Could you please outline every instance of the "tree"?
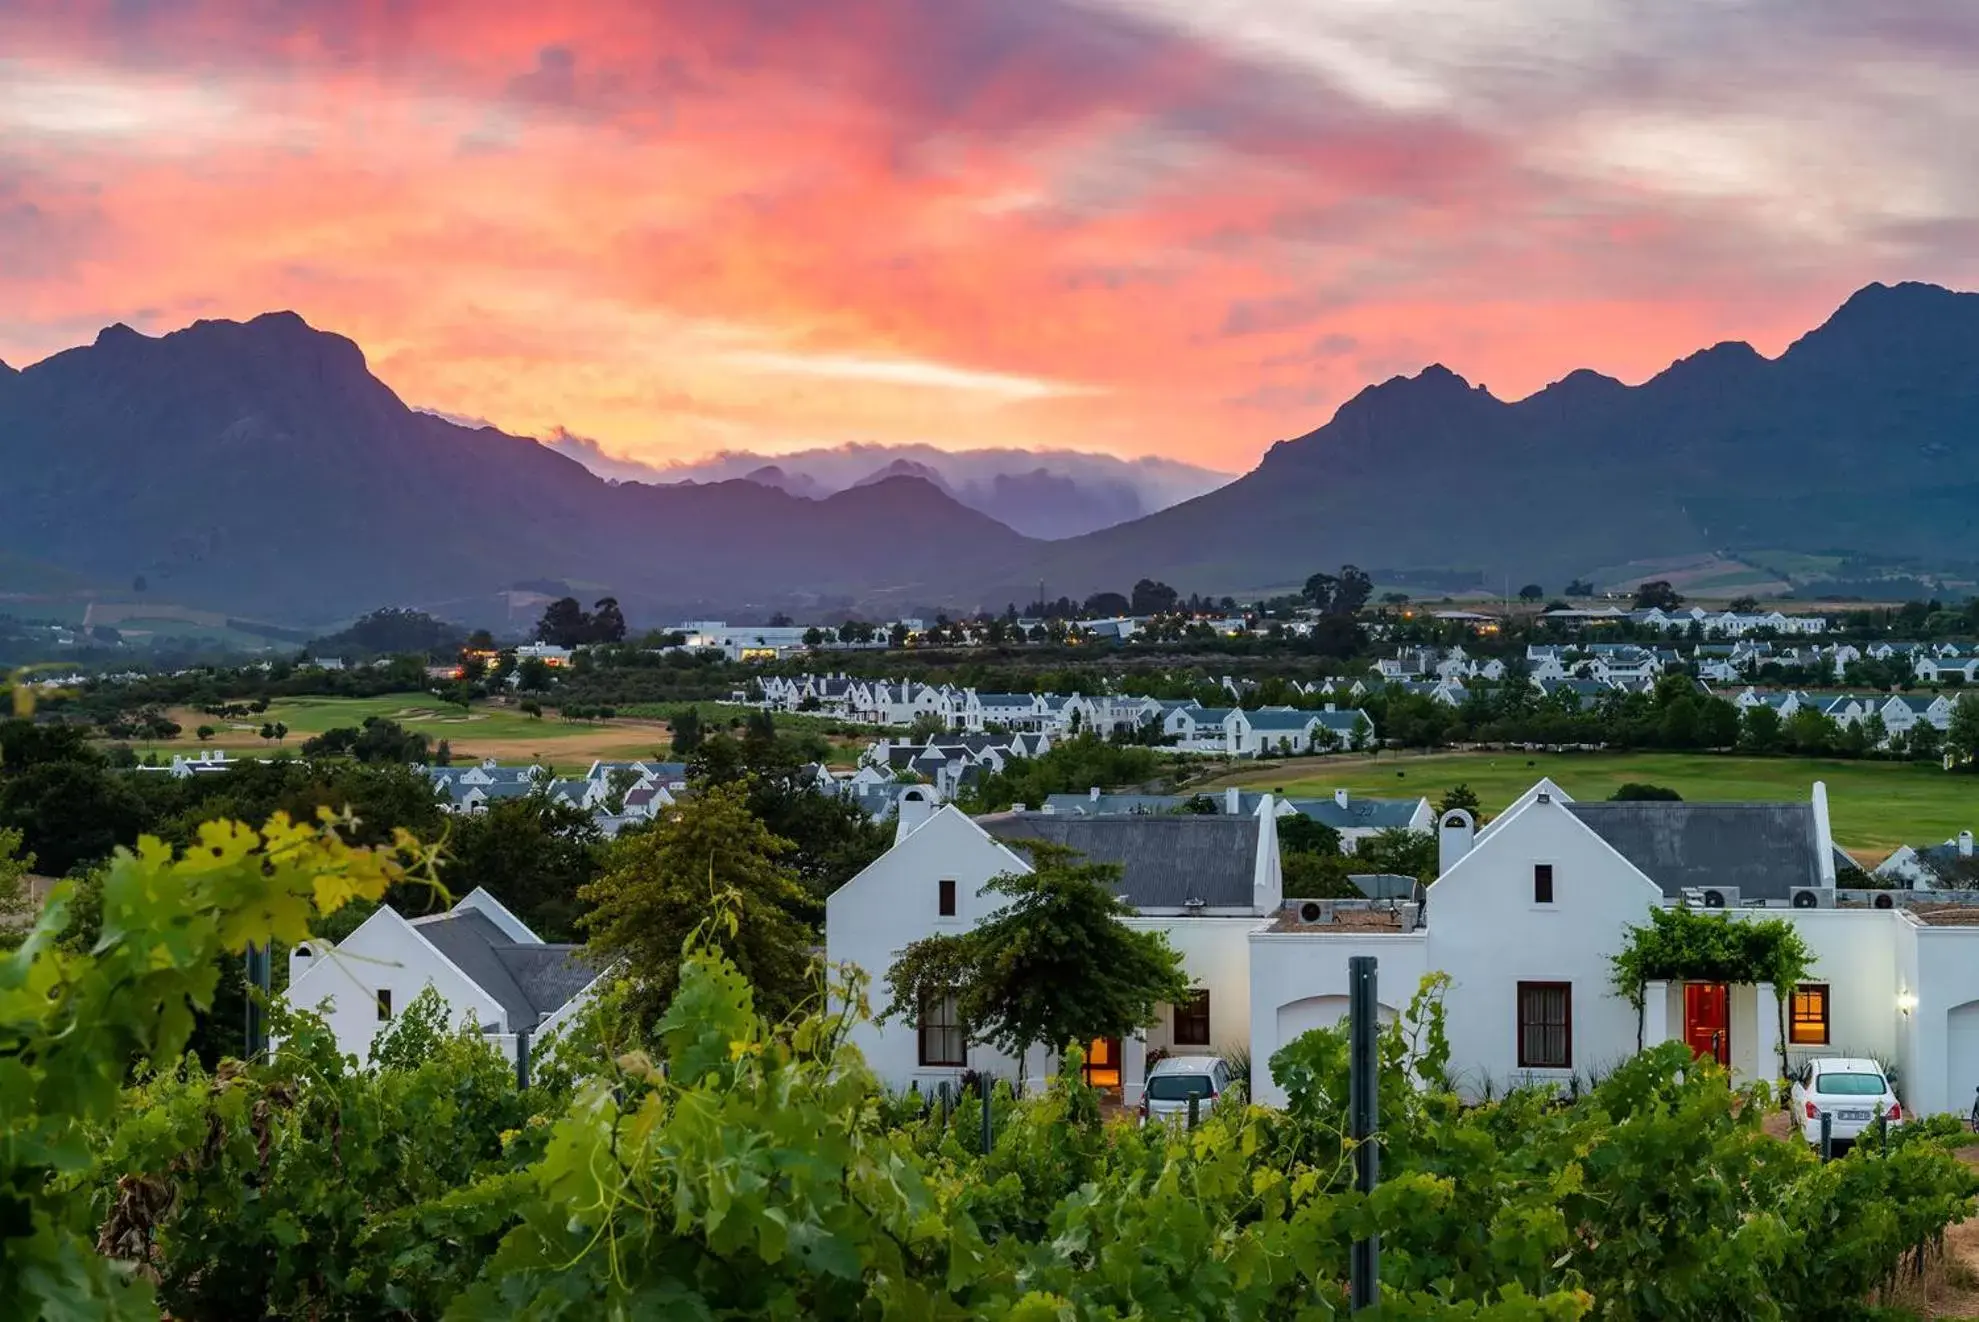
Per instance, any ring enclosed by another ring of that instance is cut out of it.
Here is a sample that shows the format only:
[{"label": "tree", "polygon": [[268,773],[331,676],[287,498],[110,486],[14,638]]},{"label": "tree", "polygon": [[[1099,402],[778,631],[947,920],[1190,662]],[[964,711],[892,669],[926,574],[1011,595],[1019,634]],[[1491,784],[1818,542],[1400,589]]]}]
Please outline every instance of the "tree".
[{"label": "tree", "polygon": [[916,715],[908,731],[907,740],[912,743],[924,743],[931,739],[937,739],[950,733],[949,723],[936,712],[923,712]]},{"label": "tree", "polygon": [[543,709],[540,703],[532,699],[525,699],[519,705],[519,710],[526,716],[532,719],[540,719],[543,713]]},{"label": "tree", "polygon": [[1103,591],[1088,597],[1084,604],[1084,611],[1088,616],[1102,617],[1125,616],[1133,610],[1132,603],[1128,597],[1117,592]]},{"label": "tree", "polygon": [[1135,615],[1159,615],[1174,612],[1180,594],[1168,584],[1144,578],[1135,583],[1131,591],[1130,604],[1131,613]]},{"label": "tree", "polygon": [[1610,801],[1664,801],[1679,802],[1683,800],[1681,794],[1673,789],[1642,782],[1626,782],[1608,797]]},{"label": "tree", "polygon": [[1355,565],[1342,565],[1333,601],[1333,608],[1336,613],[1344,615],[1354,615],[1364,607],[1372,592],[1371,577]]},{"label": "tree", "polygon": [[1307,579],[1302,591],[1302,596],[1316,609],[1322,613],[1330,613],[1339,582],[1336,576],[1322,572],[1316,572]]},{"label": "tree", "polygon": [[672,738],[671,749],[675,758],[684,760],[696,752],[703,742],[703,729],[699,709],[690,705],[676,711],[668,718]]},{"label": "tree", "polygon": [[1590,597],[1596,594],[1595,585],[1590,581],[1577,578],[1569,582],[1564,590],[1564,594],[1569,597]]},{"label": "tree", "polygon": [[815,649],[823,646],[826,640],[825,632],[814,626],[807,629],[802,637],[803,644],[808,648]]},{"label": "tree", "polygon": [[1438,871],[1438,847],[1436,837],[1429,832],[1403,827],[1390,827],[1360,841],[1356,849],[1357,871],[1416,877],[1426,882],[1434,879]]},{"label": "tree", "polygon": [[1481,807],[1478,795],[1465,783],[1460,782],[1451,786],[1438,803],[1436,810],[1439,816],[1460,809],[1470,812],[1475,817]]},{"label": "tree", "polygon": [[1541,601],[1545,595],[1545,591],[1541,585],[1534,583],[1529,583],[1519,589],[1518,595],[1521,600],[1528,603],[1533,603]]},{"label": "tree", "polygon": [[595,643],[612,644],[623,642],[627,632],[627,626],[616,597],[607,596],[595,602],[589,620],[586,641]]},{"label": "tree", "polygon": [[1756,613],[1759,609],[1759,603],[1756,597],[1749,595],[1742,595],[1731,600],[1727,607],[1731,612],[1746,614]]},{"label": "tree", "polygon": [[22,850],[23,835],[18,829],[0,828],[0,950],[11,949],[18,944],[19,934],[14,930],[32,911],[32,898],[29,893],[26,878],[35,866],[35,856]]},{"label": "tree", "polygon": [[1979,694],[1969,693],[1962,694],[1954,708],[1946,740],[1946,750],[1953,755],[1961,769],[1970,772],[1979,772]]},{"label": "tree", "polygon": [[441,880],[455,896],[482,885],[545,940],[558,941],[577,938],[581,889],[598,876],[601,839],[590,813],[537,794],[493,802],[486,811],[463,816],[452,823],[441,871]]},{"label": "tree", "polygon": [[519,662],[516,672],[518,690],[525,692],[543,692],[549,688],[551,681],[551,672],[549,667],[540,657],[529,657]]},{"label": "tree", "polygon": [[443,767],[452,766],[452,753],[450,741],[443,738],[438,743],[433,756],[435,765]]},{"label": "tree", "polygon": [[888,630],[888,642],[890,647],[897,649],[905,647],[909,639],[909,631],[905,622],[895,621]]},{"label": "tree", "polygon": [[[1278,817],[1276,825],[1282,855],[1301,854],[1339,855],[1341,851],[1341,836],[1335,828],[1299,813]],[[1212,812],[1216,810],[1212,801],[1208,811]]]},{"label": "tree", "polygon": [[203,743],[209,741],[217,734],[216,728],[209,724],[202,724],[196,728],[196,738]]},{"label": "tree", "polygon": [[722,936],[724,950],[754,987],[757,1005],[772,1018],[782,1018],[810,995],[814,981],[812,901],[782,860],[795,849],[791,842],[771,833],[749,809],[741,785],[709,785],[669,810],[652,829],[622,838],[613,845],[598,878],[578,891],[579,900],[596,907],[579,921],[591,950],[604,958],[623,961],[637,1009],[647,1018],[665,1011],[678,985],[683,944],[704,922],[719,917],[733,928]]},{"label": "tree", "polygon": [[1031,870],[992,877],[984,890],[1003,905],[970,932],[926,938],[906,946],[887,974],[890,1001],[884,1016],[914,1022],[926,1000],[953,995],[969,1036],[1019,1059],[1020,1085],[1029,1049],[1039,1045],[1055,1051],[1101,1038],[1126,1036],[1157,1023],[1161,1005],[1182,1002],[1191,987],[1180,957],[1161,933],[1134,930],[1124,923],[1137,912],[1117,896],[1121,865],[1088,863],[1063,846],[1031,842]]},{"label": "tree", "polygon": [[1681,606],[1683,599],[1667,580],[1650,580],[1642,583],[1637,587],[1634,599],[1635,608],[1642,610],[1654,609],[1673,610]]},{"label": "tree", "polygon": [[1747,708],[1741,718],[1739,746],[1749,752],[1768,753],[1779,751],[1784,741],[1783,723],[1776,709],[1761,703]]},{"label": "tree", "polygon": [[565,648],[574,648],[588,641],[592,622],[575,598],[566,596],[553,601],[545,610],[535,629],[535,637],[537,641]]}]

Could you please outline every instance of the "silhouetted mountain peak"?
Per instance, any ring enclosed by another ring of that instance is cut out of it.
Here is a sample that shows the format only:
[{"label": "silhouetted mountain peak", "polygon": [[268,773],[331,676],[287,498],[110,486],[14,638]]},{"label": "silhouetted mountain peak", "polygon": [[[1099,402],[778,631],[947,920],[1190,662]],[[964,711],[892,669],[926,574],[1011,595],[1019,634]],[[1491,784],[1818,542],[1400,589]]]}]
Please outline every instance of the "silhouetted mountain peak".
[{"label": "silhouetted mountain peak", "polygon": [[7,364],[4,360],[0,360],[0,380],[5,380],[19,375],[18,370]]},{"label": "silhouetted mountain peak", "polygon": [[931,466],[905,458],[897,458],[882,468],[854,483],[855,488],[875,485],[899,478],[909,478],[923,482],[946,494],[952,494],[941,474]]},{"label": "silhouetted mountain peak", "polygon": [[780,490],[792,495],[807,498],[815,498],[822,494],[819,484],[807,474],[790,472],[775,464],[770,464],[758,468],[744,475],[743,480]]},{"label": "silhouetted mountain peak", "polygon": [[1829,370],[1873,365],[1909,376],[1947,368],[1968,370],[1974,353],[1979,351],[1979,295],[1957,292],[1917,281],[1893,285],[1871,284],[1856,292],[1821,325],[1790,344],[1786,356],[1796,361]]},{"label": "silhouetted mountain peak", "polygon": [[113,348],[146,342],[150,339],[125,323],[117,322],[100,330],[93,343],[94,348]]}]

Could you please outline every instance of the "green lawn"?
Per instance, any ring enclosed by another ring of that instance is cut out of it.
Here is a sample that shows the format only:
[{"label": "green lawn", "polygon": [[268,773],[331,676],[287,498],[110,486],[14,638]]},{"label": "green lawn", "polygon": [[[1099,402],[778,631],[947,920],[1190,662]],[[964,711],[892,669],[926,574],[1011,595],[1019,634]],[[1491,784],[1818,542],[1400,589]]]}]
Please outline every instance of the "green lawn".
[{"label": "green lawn", "polygon": [[1298,796],[1328,793],[1340,787],[1373,797],[1427,796],[1433,802],[1459,781],[1476,791],[1487,814],[1499,811],[1545,775],[1578,799],[1605,799],[1626,781],[1647,782],[1675,789],[1687,800],[1750,801],[1804,800],[1816,779],[1827,784],[1833,830],[1838,844],[1876,862],[1899,844],[1939,843],[1963,829],[1979,829],[1979,776],[1948,773],[1933,765],[1684,754],[1532,754],[1502,752],[1426,755],[1392,754],[1305,759],[1225,776],[1215,783],[1278,787]]},{"label": "green lawn", "polygon": [[491,756],[506,762],[546,761],[562,769],[598,758],[650,758],[666,747],[669,737],[663,725],[649,720],[564,721],[552,712],[536,719],[511,708],[477,702],[470,711],[441,703],[430,693],[404,693],[365,699],[326,697],[276,700],[265,713],[225,721],[183,708],[171,713],[184,729],[180,739],[162,747],[198,747],[195,731],[203,723],[219,728],[209,746],[239,749],[269,747],[256,734],[262,724],[278,722],[289,728],[285,746],[293,749],[308,737],[337,727],[357,727],[370,715],[391,719],[436,741],[447,739],[457,759]]}]

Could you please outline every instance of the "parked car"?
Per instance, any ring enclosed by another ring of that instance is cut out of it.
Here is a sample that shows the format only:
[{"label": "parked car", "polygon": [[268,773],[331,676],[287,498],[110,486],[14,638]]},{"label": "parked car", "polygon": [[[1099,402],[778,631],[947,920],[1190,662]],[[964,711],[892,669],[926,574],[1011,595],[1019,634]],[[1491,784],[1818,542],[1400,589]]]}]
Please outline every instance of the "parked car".
[{"label": "parked car", "polygon": [[1156,1063],[1147,1074],[1140,1104],[1140,1122],[1145,1125],[1151,1120],[1185,1123],[1191,1097],[1199,1098],[1198,1111],[1203,1114],[1230,1089],[1233,1076],[1228,1064],[1218,1056],[1171,1056]]},{"label": "parked car", "polygon": [[1873,1125],[1879,1114],[1892,1125],[1904,1122],[1901,1106],[1881,1066],[1873,1060],[1854,1058],[1816,1058],[1803,1065],[1790,1090],[1790,1109],[1806,1141],[1819,1145],[1823,1113],[1831,1115],[1831,1139],[1838,1147],[1851,1143]]}]

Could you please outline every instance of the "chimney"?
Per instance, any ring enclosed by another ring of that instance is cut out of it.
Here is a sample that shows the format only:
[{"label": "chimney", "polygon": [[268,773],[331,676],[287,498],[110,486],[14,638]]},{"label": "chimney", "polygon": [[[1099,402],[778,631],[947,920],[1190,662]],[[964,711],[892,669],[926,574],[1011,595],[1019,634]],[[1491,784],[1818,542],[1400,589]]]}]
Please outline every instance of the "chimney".
[{"label": "chimney", "polygon": [[1443,876],[1471,850],[1475,837],[1475,822],[1468,810],[1454,809],[1442,815],[1439,824],[1438,876]]},{"label": "chimney", "polygon": [[1334,799],[1337,806],[1343,810],[1348,807],[1350,795],[1347,788],[1337,788],[1334,792]]},{"label": "chimney", "polygon": [[1233,786],[1226,788],[1224,812],[1228,815],[1237,815],[1241,813],[1241,790],[1237,787]]},{"label": "chimney", "polygon": [[1095,802],[1099,800],[1101,796],[1101,787],[1094,786],[1089,788],[1089,800]]},{"label": "chimney", "polygon": [[1336,712],[1336,704],[1330,701],[1324,704],[1324,711],[1330,713]]},{"label": "chimney", "polygon": [[1258,830],[1256,853],[1254,861],[1253,900],[1254,911],[1260,914],[1270,913],[1283,905],[1282,865],[1276,825],[1276,800],[1268,793],[1263,795],[1257,812]]},{"label": "chimney", "polygon": [[1957,852],[1961,857],[1970,858],[1974,853],[1974,833],[1970,830],[1962,830],[1957,837]]},{"label": "chimney", "polygon": [[938,809],[932,791],[926,786],[914,786],[903,790],[896,801],[896,844],[903,840],[917,828],[931,818]]},{"label": "chimney", "polygon": [[1819,884],[1824,887],[1834,887],[1837,883],[1837,878],[1827,792],[1824,781],[1816,780],[1812,787],[1812,802],[1814,811],[1819,870]]}]

